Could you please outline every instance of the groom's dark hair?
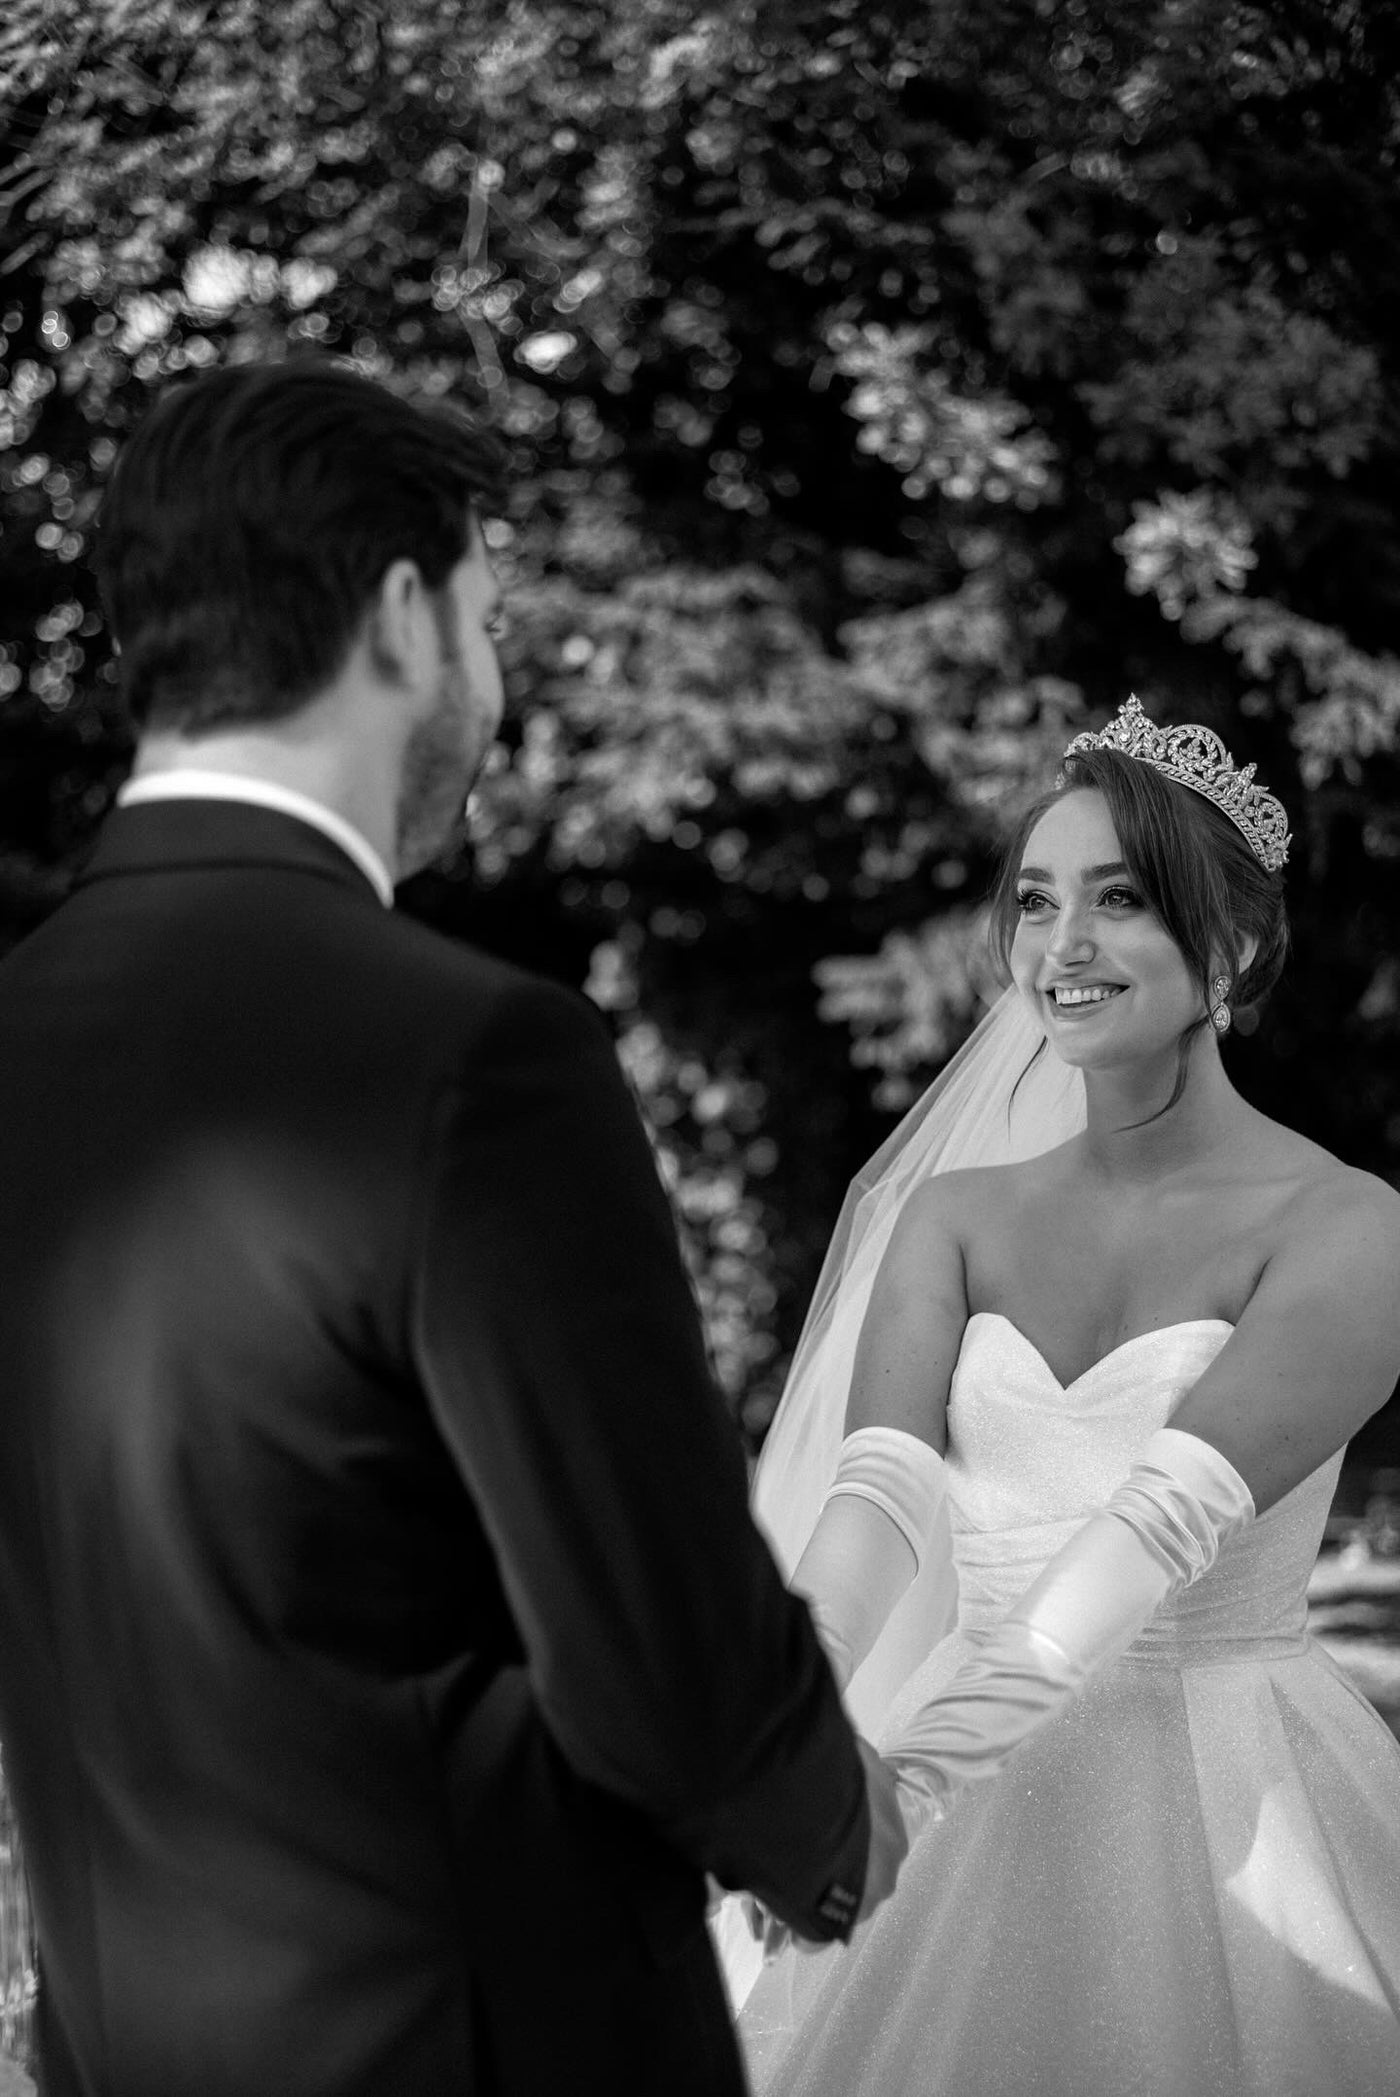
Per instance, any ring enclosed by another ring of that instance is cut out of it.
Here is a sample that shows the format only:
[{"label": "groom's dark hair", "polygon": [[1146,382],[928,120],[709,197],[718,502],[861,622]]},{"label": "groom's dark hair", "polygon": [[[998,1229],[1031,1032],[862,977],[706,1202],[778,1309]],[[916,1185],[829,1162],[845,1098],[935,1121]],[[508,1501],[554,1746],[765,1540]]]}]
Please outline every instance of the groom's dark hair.
[{"label": "groom's dark hair", "polygon": [[439,589],[468,549],[476,521],[504,504],[504,452],[498,440],[445,403],[417,403],[331,358],[306,357],[220,369],[171,388],[143,420],[120,457],[102,504],[96,567],[129,710],[137,724],[196,732],[288,716],[336,675],[358,633],[383,574],[397,558],[415,560],[429,589]]}]

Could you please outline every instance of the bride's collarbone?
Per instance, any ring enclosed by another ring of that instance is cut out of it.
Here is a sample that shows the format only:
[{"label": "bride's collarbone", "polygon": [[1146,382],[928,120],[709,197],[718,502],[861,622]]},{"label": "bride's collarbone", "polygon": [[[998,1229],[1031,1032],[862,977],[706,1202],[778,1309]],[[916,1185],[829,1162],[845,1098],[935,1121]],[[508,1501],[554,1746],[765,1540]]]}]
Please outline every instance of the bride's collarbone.
[{"label": "bride's collarbone", "polygon": [[1342,1168],[1316,1146],[1268,1124],[1266,1142],[1245,1158],[1203,1160],[1201,1172],[1149,1187],[1111,1191],[1085,1173],[1067,1149],[998,1173],[979,1174],[966,1190],[959,1223],[968,1313],[996,1313],[1014,1323],[1057,1372],[1103,1358],[1143,1333],[1210,1320],[1237,1325],[1276,1249],[1290,1233],[1308,1225],[1310,1191],[1329,1183]]},{"label": "bride's collarbone", "polygon": [[1274,1243],[1299,1200],[1323,1175],[1294,1169],[1232,1173],[1207,1165],[1195,1175],[1113,1188],[1083,1172],[1046,1162],[1044,1169],[1024,1168],[987,1189],[985,1199],[965,1211],[966,1237],[1027,1246],[1078,1248],[1095,1257],[1103,1247],[1121,1248],[1134,1259],[1195,1247],[1207,1258],[1207,1248],[1251,1240],[1263,1247]]}]

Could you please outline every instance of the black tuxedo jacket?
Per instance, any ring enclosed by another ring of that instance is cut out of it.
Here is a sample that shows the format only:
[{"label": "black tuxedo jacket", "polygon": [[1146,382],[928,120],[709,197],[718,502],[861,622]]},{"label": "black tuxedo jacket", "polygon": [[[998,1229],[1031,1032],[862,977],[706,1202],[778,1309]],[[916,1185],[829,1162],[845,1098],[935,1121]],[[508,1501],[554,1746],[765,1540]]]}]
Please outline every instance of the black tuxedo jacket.
[{"label": "black tuxedo jacket", "polygon": [[829,1882],[861,1886],[869,1830],[858,1758],[804,1607],[785,1594],[749,1518],[738,1442],[710,1383],[669,1211],[604,1028],[584,1000],[392,916],[336,846],[305,823],[247,805],[187,800],[118,810],[74,895],[0,967],[0,1728],[38,1909],[48,2097],[468,2097],[468,2093],[727,2093],[741,2078],[702,1917],[703,1869],[750,1888],[817,1935]]}]

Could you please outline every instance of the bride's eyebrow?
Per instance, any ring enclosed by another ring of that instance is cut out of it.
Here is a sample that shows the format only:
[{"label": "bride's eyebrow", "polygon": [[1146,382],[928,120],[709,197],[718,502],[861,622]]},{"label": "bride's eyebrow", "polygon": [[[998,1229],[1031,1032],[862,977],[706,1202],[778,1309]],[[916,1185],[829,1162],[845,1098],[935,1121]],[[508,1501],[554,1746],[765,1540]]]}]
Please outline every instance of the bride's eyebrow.
[{"label": "bride's eyebrow", "polygon": [[[1083,869],[1080,878],[1086,883],[1118,875],[1128,874],[1131,870],[1122,862],[1094,864]],[[1023,865],[1019,872],[1018,879],[1042,881],[1053,885],[1054,877],[1048,870],[1035,866]]]}]

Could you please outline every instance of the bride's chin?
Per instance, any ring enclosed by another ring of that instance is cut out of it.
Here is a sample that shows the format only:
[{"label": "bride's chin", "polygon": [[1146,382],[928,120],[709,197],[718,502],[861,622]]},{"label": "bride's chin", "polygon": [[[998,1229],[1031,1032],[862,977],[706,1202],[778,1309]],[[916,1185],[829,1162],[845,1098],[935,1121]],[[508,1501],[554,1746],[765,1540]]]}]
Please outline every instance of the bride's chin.
[{"label": "bride's chin", "polygon": [[1046,1035],[1050,1047],[1061,1061],[1074,1066],[1121,1061],[1133,1052],[1117,1030],[1105,1025],[1096,1017],[1061,1017],[1052,1009],[1039,1008],[1036,1015]]},{"label": "bride's chin", "polygon": [[1139,1065],[1148,1066],[1157,1060],[1160,1052],[1156,1043],[1144,1048],[1143,1043],[1125,1037],[1125,1031],[1074,1021],[1056,1023],[1052,1019],[1047,1029],[1049,1046],[1060,1060],[1069,1066],[1089,1070],[1130,1070]]}]

